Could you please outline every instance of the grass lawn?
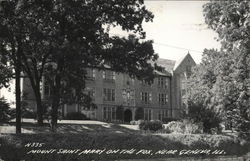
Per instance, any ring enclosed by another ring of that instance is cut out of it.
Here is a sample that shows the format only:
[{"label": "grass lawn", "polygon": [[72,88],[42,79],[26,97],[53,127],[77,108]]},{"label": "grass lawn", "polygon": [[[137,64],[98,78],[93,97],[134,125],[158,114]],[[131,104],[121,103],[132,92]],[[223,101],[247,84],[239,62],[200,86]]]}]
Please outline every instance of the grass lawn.
[{"label": "grass lawn", "polygon": [[[50,132],[48,127],[37,127],[35,123],[29,122],[23,124],[23,131],[28,132],[19,135],[11,134],[13,126],[13,123],[7,124],[0,124],[0,130],[5,128],[5,133],[0,133],[0,160],[9,161],[23,160],[42,161],[72,161],[105,160],[113,160],[142,158],[158,158],[181,157],[193,156],[196,157],[215,157],[223,155],[244,155],[250,152],[250,143],[232,136],[218,135],[197,135],[191,134],[187,135],[181,134],[167,134],[143,132],[139,131],[135,125],[127,125],[111,124],[100,122],[93,122],[84,121],[83,123],[65,122],[59,124],[58,133],[55,134]],[[8,129],[12,129],[8,133]]]}]

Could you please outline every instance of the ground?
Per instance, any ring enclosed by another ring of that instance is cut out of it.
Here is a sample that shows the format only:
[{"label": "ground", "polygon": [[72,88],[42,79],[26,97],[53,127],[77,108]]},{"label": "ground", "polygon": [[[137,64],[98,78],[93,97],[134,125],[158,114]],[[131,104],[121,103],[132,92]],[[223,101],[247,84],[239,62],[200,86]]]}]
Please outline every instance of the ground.
[{"label": "ground", "polygon": [[[128,133],[132,131],[131,130],[135,132],[139,130],[137,125],[117,124],[107,123],[98,121],[86,120],[79,121],[77,120],[59,120],[58,122],[59,126],[57,130],[58,133],[69,133],[90,132],[111,132],[120,133],[124,132]],[[22,133],[28,133],[32,134],[41,133],[49,133],[51,132],[48,124],[45,125],[48,125],[43,127],[43,128],[36,126],[36,121],[33,119],[23,119],[22,122],[23,126],[22,127]],[[5,124],[0,125],[0,133],[4,134],[14,134],[15,132],[15,125],[13,120],[11,123]]]},{"label": "ground", "polygon": [[23,123],[22,134],[18,135],[14,134],[15,131],[14,122],[5,124],[0,124],[0,160],[8,161],[25,160],[40,161],[42,160],[61,161],[105,160],[149,159],[164,158],[183,158],[190,157],[201,158],[199,157],[212,158],[230,156],[234,155],[245,156],[250,152],[250,143],[231,135],[208,135],[202,134],[198,135],[190,134],[167,134],[163,131],[155,133],[150,132],[140,131],[136,125],[129,125],[108,123],[96,121],[68,121],[64,120],[59,122],[57,133],[50,133],[49,124],[47,124],[43,127],[38,127],[34,120],[25,119]]}]

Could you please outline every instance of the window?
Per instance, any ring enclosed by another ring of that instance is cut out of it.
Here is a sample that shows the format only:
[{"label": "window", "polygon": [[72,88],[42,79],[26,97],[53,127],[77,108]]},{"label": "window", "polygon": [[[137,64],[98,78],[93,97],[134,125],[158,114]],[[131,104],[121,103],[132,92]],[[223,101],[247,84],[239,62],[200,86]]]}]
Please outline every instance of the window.
[{"label": "window", "polygon": [[134,92],[135,94],[134,90],[127,89],[123,89],[122,92],[123,101],[125,105],[135,105]]},{"label": "window", "polygon": [[186,78],[189,78],[191,74],[191,66],[186,66]]},{"label": "window", "polygon": [[149,82],[145,80],[142,80],[141,83],[143,86],[150,86],[155,82],[153,80]]},{"label": "window", "polygon": [[187,83],[188,83],[186,79],[184,73],[181,78],[181,95],[184,96],[186,95],[187,91]]},{"label": "window", "polygon": [[150,103],[152,100],[152,94],[148,92],[141,92],[141,99],[142,103],[149,104],[150,104]]},{"label": "window", "polygon": [[160,93],[158,99],[159,97],[158,101],[160,105],[166,105],[168,102],[168,95],[165,93]]},{"label": "window", "polygon": [[167,110],[159,110],[158,113],[158,119],[162,121],[163,121],[164,118],[167,118],[168,112],[167,114]]},{"label": "window", "polygon": [[159,77],[158,80],[158,85],[159,87],[163,87],[164,85],[164,78],[163,77]]},{"label": "window", "polygon": [[152,110],[150,109],[145,109],[144,112],[144,120],[146,120],[150,121],[151,119]]},{"label": "window", "polygon": [[115,107],[104,107],[103,110],[103,119],[107,121],[111,121],[116,119],[115,115],[116,117],[116,111]]},{"label": "window", "polygon": [[161,88],[167,88],[168,86],[168,80],[164,77],[158,77],[158,87]]},{"label": "window", "polygon": [[103,71],[103,77],[104,81],[113,82],[115,81],[115,72],[111,71],[106,70],[108,71]]},{"label": "window", "polygon": [[115,101],[115,90],[113,89],[104,88],[103,93],[103,100],[106,101]]},{"label": "window", "polygon": [[87,79],[91,80],[95,80],[96,74],[96,73],[95,69],[87,69]]}]

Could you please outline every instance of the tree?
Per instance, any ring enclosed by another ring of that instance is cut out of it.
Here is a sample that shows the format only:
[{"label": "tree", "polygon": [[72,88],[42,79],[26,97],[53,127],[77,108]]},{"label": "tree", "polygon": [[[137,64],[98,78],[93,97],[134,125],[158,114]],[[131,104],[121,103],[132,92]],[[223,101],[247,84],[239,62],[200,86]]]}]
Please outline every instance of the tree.
[{"label": "tree", "polygon": [[52,53],[50,59],[55,65],[47,68],[47,72],[48,78],[51,78],[50,82],[52,89],[52,125],[56,127],[58,107],[62,101],[62,96],[65,91],[74,88],[77,102],[82,101],[82,94],[85,70],[88,67],[94,67],[104,69],[104,65],[109,64],[110,68],[118,72],[123,72],[138,76],[145,72],[144,77],[151,75],[147,73],[153,73],[153,68],[150,63],[146,62],[149,60],[154,60],[158,57],[154,54],[151,41],[140,43],[138,38],[132,37],[128,39],[116,37],[110,37],[108,31],[105,31],[103,27],[104,24],[120,25],[125,30],[138,32],[141,36],[145,36],[141,26],[143,19],[149,20],[152,19],[152,15],[142,5],[142,1],[119,2],[108,2],[104,1],[87,3],[83,1],[78,1],[56,2],[50,2],[47,14],[49,22],[47,28],[51,30],[53,39],[49,41],[54,44],[54,53]]},{"label": "tree", "polygon": [[11,108],[10,110],[10,106],[4,98],[0,98],[0,122],[5,122],[11,120],[13,118]]},{"label": "tree", "polygon": [[7,63],[8,62],[5,62],[4,58],[0,56],[0,89],[4,87],[6,88],[9,87],[9,81],[13,78],[13,74],[12,69]]},{"label": "tree", "polygon": [[[19,7],[22,8],[21,13],[21,17],[28,35],[24,36],[25,45],[22,57],[23,68],[27,73],[32,85],[32,80],[31,76],[38,78],[48,76],[52,91],[51,101],[52,111],[52,125],[56,128],[58,107],[67,100],[63,99],[65,95],[73,92],[75,96],[74,101],[79,102],[85,102],[86,98],[82,91],[84,84],[86,68],[91,67],[95,67],[103,70],[105,65],[109,64],[111,69],[118,72],[124,72],[130,75],[134,75],[141,79],[152,79],[154,69],[149,61],[150,60],[156,61],[157,57],[153,50],[152,41],[140,42],[139,38],[133,37],[126,38],[112,37],[109,34],[109,26],[120,26],[124,30],[131,31],[138,34],[141,38],[145,38],[145,33],[142,28],[142,23],[145,19],[146,22],[151,21],[153,17],[152,13],[146,10],[142,0],[116,1],[107,1],[103,0],[99,1],[57,1],[42,0],[28,1],[24,0],[19,3]],[[35,86],[32,86],[35,93],[39,90],[38,88],[40,80],[36,79]],[[37,71],[37,66],[41,66],[40,74]]]},{"label": "tree", "polygon": [[[32,86],[34,90],[35,95],[37,99],[38,121],[39,125],[42,123],[41,110],[41,98],[39,97],[40,91],[40,87],[41,73],[40,75],[36,62],[38,61],[35,58],[41,59],[39,55],[41,52],[41,47],[39,54],[37,47],[37,42],[43,42],[41,39],[37,40],[33,38],[34,33],[37,34],[36,38],[40,36],[38,30],[35,30],[35,21],[34,23],[35,16],[32,20],[27,14],[27,10],[23,9],[24,1],[21,0],[17,1],[12,0],[10,1],[1,1],[1,24],[0,28],[1,34],[1,50],[3,55],[8,58],[7,61],[14,67],[16,76],[15,75],[16,83],[16,95],[19,97],[16,97],[16,105],[18,106],[21,99],[18,95],[22,92],[19,90],[20,82],[20,76],[21,72],[25,71],[25,74],[28,74]],[[16,112],[19,120],[20,120],[21,116],[18,111],[19,107],[18,107]],[[41,60],[39,63],[39,65],[43,66],[44,62]]]},{"label": "tree", "polygon": [[216,112],[220,113],[221,117],[226,121],[230,123],[233,127],[242,132],[246,132],[249,131],[250,119],[250,111],[249,107],[250,101],[250,58],[250,39],[249,35],[250,31],[250,17],[249,13],[250,9],[250,3],[247,1],[239,1],[235,0],[231,1],[212,1],[204,5],[204,11],[205,21],[211,29],[217,32],[219,36],[218,40],[221,42],[222,46],[220,51],[206,50],[205,49],[202,62],[191,78],[190,82],[194,81],[198,84],[190,83],[190,91],[190,100],[211,109]]},{"label": "tree", "polygon": [[217,86],[222,86],[218,92],[225,102],[224,107],[230,117],[235,123],[235,128],[241,131],[245,132],[249,130],[250,120],[250,111],[249,107],[250,101],[250,54],[250,36],[249,38],[250,30],[250,1],[239,1],[235,0],[233,1],[226,1],[210,2],[204,6],[204,13],[206,22],[208,26],[217,32],[222,45],[222,49],[225,53],[223,61],[223,65],[221,66],[222,76],[218,82]]},{"label": "tree", "polygon": [[14,6],[6,1],[1,1],[0,12],[1,16],[0,17],[0,23],[1,21],[0,28],[0,47],[1,55],[8,60],[10,60],[11,65],[13,65],[15,73],[15,84],[16,106],[16,133],[21,133],[21,92],[20,88],[21,66],[21,61],[22,45],[22,41],[21,37],[22,33],[23,23],[19,20],[20,18],[18,14],[19,10],[18,6]]},{"label": "tree", "polygon": [[189,113],[187,116],[188,119],[193,121],[196,123],[202,123],[203,127],[203,131],[206,133],[212,133],[212,130],[215,129],[218,131],[216,132],[220,132],[220,124],[222,120],[221,117],[220,113],[217,113],[215,110],[208,108],[202,104],[191,102],[193,101],[189,101],[188,104],[189,109]]},{"label": "tree", "polygon": [[223,53],[213,49],[208,50],[206,48],[203,53],[201,63],[194,68],[191,75],[188,80],[187,87],[188,89],[186,94],[188,99],[188,113],[187,117],[197,123],[202,123],[204,128],[204,132],[211,133],[211,128],[216,128],[218,129],[221,122],[224,115],[224,111],[221,107],[221,102],[218,102],[215,89],[218,89],[215,85],[219,76],[220,76],[219,71],[219,67],[221,63],[221,59],[223,58]]},{"label": "tree", "polygon": [[[9,87],[9,83],[10,81],[13,77],[12,68],[8,65],[6,57],[4,55],[0,55],[0,89],[4,87],[7,88]],[[12,117],[9,104],[7,102],[4,98],[0,98],[0,121],[8,121],[13,118]]]}]

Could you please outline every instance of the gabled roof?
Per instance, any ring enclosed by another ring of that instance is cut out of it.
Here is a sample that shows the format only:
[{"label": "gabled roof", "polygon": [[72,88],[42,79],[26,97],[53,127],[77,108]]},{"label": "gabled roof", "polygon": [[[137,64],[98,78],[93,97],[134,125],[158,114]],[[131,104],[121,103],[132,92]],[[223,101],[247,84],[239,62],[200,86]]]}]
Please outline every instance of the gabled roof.
[{"label": "gabled roof", "polygon": [[195,64],[196,64],[189,52],[187,54],[176,62],[174,67],[173,70],[176,70],[182,63],[185,59],[188,59],[188,57],[192,59],[190,60]]},{"label": "gabled roof", "polygon": [[159,58],[156,62],[157,64],[158,65],[164,67],[166,71],[171,73],[173,70],[175,63],[176,62],[172,60]]},{"label": "gabled roof", "polygon": [[188,55],[190,55],[188,51],[188,54],[176,61],[176,62],[173,69],[174,70],[183,62]]},{"label": "gabled roof", "polygon": [[180,59],[176,61],[167,59],[159,58],[156,62],[158,65],[164,67],[166,71],[170,73],[176,70],[180,65],[180,63],[181,65],[183,61],[189,57],[191,57],[192,60],[192,57],[189,52],[185,55],[185,56]]},{"label": "gabled roof", "polygon": [[[189,57],[193,60],[192,57],[189,52],[186,55],[180,59],[176,61],[167,59],[159,58],[157,59],[156,64],[164,68],[166,70],[164,71],[155,71],[157,70],[153,71],[158,75],[165,76],[171,76],[173,72],[174,71],[181,65],[183,61]],[[104,64],[103,67],[107,69],[111,69],[110,65],[106,64]],[[153,63],[154,62],[150,61],[152,64],[153,66]]]}]

